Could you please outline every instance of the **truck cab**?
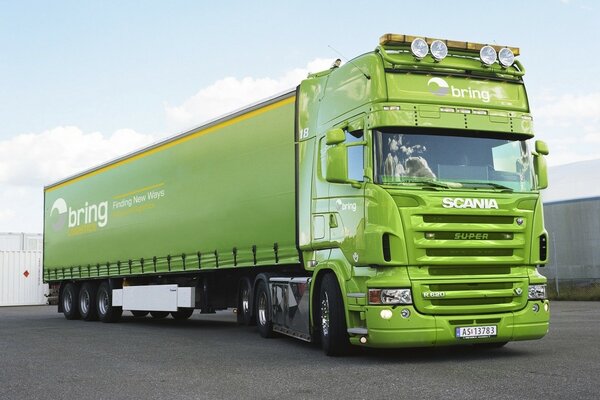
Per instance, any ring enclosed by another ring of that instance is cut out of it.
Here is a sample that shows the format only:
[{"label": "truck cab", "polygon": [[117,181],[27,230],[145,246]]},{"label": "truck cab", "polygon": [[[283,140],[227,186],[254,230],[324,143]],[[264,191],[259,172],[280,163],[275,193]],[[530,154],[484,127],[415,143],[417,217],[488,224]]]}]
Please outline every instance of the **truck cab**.
[{"label": "truck cab", "polygon": [[389,34],[382,36],[375,51],[305,79],[297,89],[297,144],[298,240],[305,269],[312,274],[312,324],[327,353],[342,353],[347,343],[375,347],[430,346],[464,344],[500,346],[510,341],[542,338],[548,331],[549,313],[545,278],[536,271],[548,259],[548,235],[544,227],[540,190],[547,186],[546,143],[533,140],[532,120],[523,79],[525,70],[517,59],[519,48]]}]

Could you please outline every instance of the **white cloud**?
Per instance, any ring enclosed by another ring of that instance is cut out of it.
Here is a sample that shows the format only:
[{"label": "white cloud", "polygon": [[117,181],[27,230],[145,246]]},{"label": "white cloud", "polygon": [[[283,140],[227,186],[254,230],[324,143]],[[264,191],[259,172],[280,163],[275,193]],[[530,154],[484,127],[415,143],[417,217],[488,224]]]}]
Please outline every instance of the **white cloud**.
[{"label": "white cloud", "polygon": [[600,132],[597,127],[600,122],[600,92],[589,92],[591,93],[575,94],[570,93],[559,95],[539,96],[537,107],[532,108],[535,121],[536,133],[538,137],[548,142],[550,147],[550,154],[548,158],[549,165],[558,165],[580,161],[600,158]]},{"label": "white cloud", "polygon": [[29,186],[46,184],[111,159],[147,144],[153,140],[152,136],[138,133],[130,129],[122,129],[115,131],[112,135],[106,136],[99,132],[84,133],[81,129],[73,126],[62,126],[39,133],[31,133],[18,135],[8,140],[0,141],[0,184],[5,184],[17,186]]},{"label": "white cloud", "polygon": [[542,105],[535,112],[536,118],[551,121],[576,121],[586,119],[590,119],[596,121],[600,120],[600,93],[589,93],[587,94],[566,94],[559,96],[550,96],[541,99]]},{"label": "white cloud", "polygon": [[12,230],[41,232],[43,186],[129,152],[152,142],[154,138],[150,135],[141,134],[130,129],[120,129],[108,136],[98,132],[85,133],[75,126],[62,126],[39,133],[21,134],[0,142],[0,185],[2,189],[0,196],[0,231]]},{"label": "white cloud", "polygon": [[188,129],[203,122],[222,115],[257,101],[295,87],[305,78],[309,72],[317,72],[329,68],[334,60],[330,59],[315,59],[302,68],[297,68],[289,71],[278,78],[264,78],[246,77],[242,78],[228,77],[221,79],[202,89],[178,106],[165,105],[165,112],[169,129],[174,130]]}]

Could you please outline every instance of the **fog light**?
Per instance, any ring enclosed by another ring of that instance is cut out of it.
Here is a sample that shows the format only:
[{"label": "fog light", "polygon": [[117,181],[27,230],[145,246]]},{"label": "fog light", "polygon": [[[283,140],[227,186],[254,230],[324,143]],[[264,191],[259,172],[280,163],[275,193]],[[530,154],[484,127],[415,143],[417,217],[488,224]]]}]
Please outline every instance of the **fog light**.
[{"label": "fog light", "polygon": [[367,342],[367,338],[365,336],[361,336],[363,337],[359,337],[361,338],[359,339],[361,344],[366,344]]},{"label": "fog light", "polygon": [[401,315],[403,318],[407,318],[410,317],[410,310],[406,309],[402,309],[401,311]]},{"label": "fog light", "polygon": [[393,315],[392,311],[388,309],[383,309],[385,310],[381,310],[380,315],[381,318],[385,320],[387,320],[391,319]]},{"label": "fog light", "polygon": [[539,306],[538,304],[534,304],[532,309],[534,310],[532,311],[537,313],[539,310]]}]

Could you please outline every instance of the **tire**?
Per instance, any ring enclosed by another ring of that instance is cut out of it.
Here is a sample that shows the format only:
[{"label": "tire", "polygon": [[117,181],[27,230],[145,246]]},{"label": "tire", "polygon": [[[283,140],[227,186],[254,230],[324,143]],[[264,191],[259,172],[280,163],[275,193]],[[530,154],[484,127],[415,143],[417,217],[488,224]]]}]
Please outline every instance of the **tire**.
[{"label": "tire", "polygon": [[106,281],[101,283],[98,289],[96,296],[96,301],[98,317],[100,321],[107,323],[117,322],[120,318],[123,312],[122,307],[116,307],[112,306],[112,292],[110,288],[109,283]]},{"label": "tire", "polygon": [[263,280],[259,280],[256,286],[255,308],[255,312],[258,331],[263,338],[271,338],[275,336],[273,331],[272,316],[272,309],[271,300],[266,282]]},{"label": "tire", "polygon": [[189,318],[190,318],[194,311],[194,308],[179,308],[177,312],[171,312],[171,316],[176,320],[185,320]]},{"label": "tire", "polygon": [[98,320],[98,315],[97,311],[96,302],[97,286],[92,282],[85,282],[82,286],[79,292],[79,312],[83,320],[88,321],[93,321]]},{"label": "tire", "polygon": [[61,296],[61,302],[63,313],[66,319],[71,320],[75,320],[81,318],[79,311],[78,303],[79,295],[79,288],[74,282],[68,282],[64,287]]},{"label": "tire", "polygon": [[151,315],[153,319],[162,319],[166,318],[169,314],[169,312],[167,311],[150,311],[150,315]]},{"label": "tire", "polygon": [[130,311],[135,318],[141,318],[146,317],[149,313],[149,311],[145,311],[134,310]]},{"label": "tire", "polygon": [[252,286],[249,279],[244,278],[240,280],[238,294],[237,316],[237,320],[238,324],[248,326],[256,324],[255,316],[253,312],[251,298],[252,290]]},{"label": "tire", "polygon": [[349,339],[348,334],[343,301],[340,288],[336,276],[332,273],[328,273],[322,279],[319,292],[319,300],[317,312],[318,316],[317,320],[318,328],[320,335],[321,346],[326,355],[331,356],[339,356],[347,354],[350,349]]}]

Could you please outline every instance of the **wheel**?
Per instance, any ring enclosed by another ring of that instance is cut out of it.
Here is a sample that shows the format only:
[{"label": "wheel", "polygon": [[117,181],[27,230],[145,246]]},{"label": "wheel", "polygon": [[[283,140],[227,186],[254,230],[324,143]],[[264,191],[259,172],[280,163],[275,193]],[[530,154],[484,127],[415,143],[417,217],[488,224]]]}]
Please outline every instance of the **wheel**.
[{"label": "wheel", "polygon": [[150,311],[150,315],[155,319],[162,319],[166,318],[169,314],[169,312],[167,311]]},{"label": "wheel", "polygon": [[63,313],[66,319],[71,320],[79,319],[81,316],[79,312],[79,308],[77,303],[79,298],[79,287],[75,283],[69,282],[64,286],[62,293],[62,307]]},{"label": "wheel", "polygon": [[272,318],[272,307],[267,285],[265,281],[262,280],[258,281],[256,289],[255,312],[258,330],[261,336],[265,338],[269,338],[274,337]]},{"label": "wheel", "polygon": [[147,311],[143,311],[134,310],[130,311],[135,318],[140,318],[145,317],[150,313]]},{"label": "wheel", "polygon": [[252,286],[249,279],[245,278],[240,280],[238,295],[237,320],[238,324],[243,325],[256,325],[256,320],[251,307],[251,300]]},{"label": "wheel", "polygon": [[326,355],[331,356],[339,356],[347,353],[350,347],[348,335],[343,302],[339,285],[335,275],[330,273],[323,277],[320,287],[319,296],[319,302],[317,323],[319,324],[320,338],[322,348]]},{"label": "wheel", "polygon": [[94,321],[98,319],[98,315],[96,305],[96,297],[97,289],[96,285],[92,282],[85,282],[82,286],[79,292],[79,312],[82,318],[87,321]]},{"label": "wheel", "polygon": [[174,319],[179,320],[184,320],[190,318],[194,311],[194,308],[179,308],[177,312],[171,312],[171,315]]},{"label": "wheel", "polygon": [[112,306],[112,292],[109,285],[107,281],[101,283],[98,289],[96,297],[96,301],[98,317],[101,321],[106,323],[117,322],[120,318],[122,314],[122,307],[116,307]]}]

